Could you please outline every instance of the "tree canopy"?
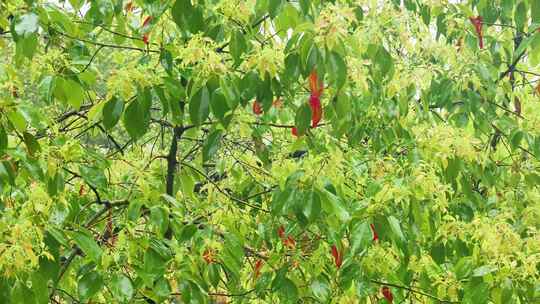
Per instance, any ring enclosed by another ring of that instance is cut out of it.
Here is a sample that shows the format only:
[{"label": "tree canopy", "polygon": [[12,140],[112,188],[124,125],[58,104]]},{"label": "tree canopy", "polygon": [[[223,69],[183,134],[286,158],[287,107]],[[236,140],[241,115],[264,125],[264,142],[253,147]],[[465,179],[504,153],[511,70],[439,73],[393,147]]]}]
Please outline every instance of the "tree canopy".
[{"label": "tree canopy", "polygon": [[0,4],[0,303],[468,303],[540,303],[540,110],[540,2],[536,0],[297,0],[97,0],[42,1],[3,0]]}]

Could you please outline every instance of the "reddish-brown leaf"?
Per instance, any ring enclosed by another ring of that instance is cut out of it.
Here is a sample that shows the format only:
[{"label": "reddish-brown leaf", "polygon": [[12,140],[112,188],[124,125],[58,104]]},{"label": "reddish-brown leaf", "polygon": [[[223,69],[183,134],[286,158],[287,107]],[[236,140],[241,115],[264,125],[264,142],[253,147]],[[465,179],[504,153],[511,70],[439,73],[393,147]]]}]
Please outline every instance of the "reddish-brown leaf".
[{"label": "reddish-brown leaf", "polygon": [[252,108],[252,110],[254,114],[259,115],[263,113],[263,110],[261,105],[256,99],[253,103]]},{"label": "reddish-brown leaf", "polygon": [[483,36],[482,32],[483,18],[480,16],[476,16],[478,17],[471,17],[469,18],[474,27],[479,40],[479,45],[480,49],[483,49]]},{"label": "reddish-brown leaf", "polygon": [[339,269],[341,267],[342,263],[342,256],[341,252],[337,249],[336,245],[332,245],[331,249],[331,253],[334,258],[334,260],[336,267],[337,268]]},{"label": "reddish-brown leaf", "polygon": [[375,227],[373,223],[372,224],[371,222],[370,227],[372,231],[373,236],[373,240],[374,242],[379,240],[378,234],[377,233],[375,229]]},{"label": "reddish-brown leaf", "polygon": [[393,295],[389,287],[387,286],[383,286],[381,290],[382,293],[384,297],[388,302],[388,303],[392,304],[393,302]]}]

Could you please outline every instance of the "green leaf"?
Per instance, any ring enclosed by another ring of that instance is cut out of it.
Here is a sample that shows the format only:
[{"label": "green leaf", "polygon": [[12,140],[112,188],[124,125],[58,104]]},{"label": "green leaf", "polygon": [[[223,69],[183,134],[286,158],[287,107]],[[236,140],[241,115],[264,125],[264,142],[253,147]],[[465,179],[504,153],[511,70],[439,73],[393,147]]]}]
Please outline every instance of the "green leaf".
[{"label": "green leaf", "polygon": [[393,59],[388,51],[384,47],[377,45],[372,44],[368,46],[367,56],[371,59],[373,63],[371,67],[371,71],[375,80],[379,82],[391,79],[394,73],[394,66]]},{"label": "green leaf", "polygon": [[199,125],[203,123],[207,119],[209,115],[210,95],[209,89],[205,85],[193,96],[189,103],[189,108],[190,116],[192,121],[195,125]]},{"label": "green leaf", "polygon": [[103,123],[106,129],[109,130],[113,128],[118,122],[124,110],[124,103],[119,97],[113,96],[110,100],[106,102],[103,108]]},{"label": "green leaf", "polygon": [[530,1],[531,8],[531,12],[532,22],[540,25],[540,2],[538,1]]},{"label": "green leaf", "polygon": [[256,98],[258,102],[262,104],[263,110],[264,111],[266,112],[271,108],[273,100],[272,81],[272,80],[268,72],[265,76],[265,77],[264,81],[260,82],[258,88],[257,86],[257,91]]},{"label": "green leaf", "polygon": [[181,30],[185,30],[194,33],[198,32],[202,30],[204,26],[204,21],[202,8],[199,6],[193,6],[190,0],[177,0],[171,9],[171,13],[173,20],[179,28]]},{"label": "green leaf", "polygon": [[330,78],[335,86],[337,90],[341,89],[346,82],[347,74],[347,68],[345,62],[339,54],[335,52],[331,52],[328,57],[328,71],[330,75]]},{"label": "green leaf", "polygon": [[424,23],[428,26],[429,26],[430,22],[431,14],[430,10],[430,6],[428,5],[422,5],[420,11],[421,16]]},{"label": "green leaf", "polygon": [[317,190],[321,199],[322,210],[326,211],[331,218],[335,218],[343,223],[350,221],[350,215],[343,205],[339,197],[325,189]]},{"label": "green leaf", "polygon": [[67,239],[66,238],[65,233],[61,230],[57,228],[53,227],[49,227],[47,231],[57,242],[65,247],[69,247],[69,243]]},{"label": "green leaf", "polygon": [[168,281],[165,277],[161,277],[155,284],[153,290],[157,296],[161,297],[162,298],[168,298],[171,292],[171,290],[170,285]]},{"label": "green leaf", "polygon": [[29,59],[32,59],[33,55],[34,55],[38,45],[38,39],[37,34],[31,34],[33,35],[28,35],[22,38],[17,40],[16,45],[16,52],[18,55],[21,54]]},{"label": "green leaf", "polygon": [[97,271],[92,271],[87,273],[79,279],[78,286],[78,292],[81,300],[85,301],[91,299],[95,294],[101,290],[104,284],[103,278]]},{"label": "green leaf", "polygon": [[115,274],[111,281],[110,288],[113,295],[115,299],[123,303],[130,301],[133,297],[134,293],[134,289],[133,285],[131,281],[128,277],[123,274]]},{"label": "green leaf", "polygon": [[[219,79],[221,92],[224,95],[230,110],[234,110],[237,106],[239,102],[240,94],[236,80],[236,79],[232,78],[222,77]],[[244,88],[253,90],[255,88]],[[250,73],[247,75],[255,75]]]},{"label": "green leaf", "polygon": [[397,218],[396,218],[392,215],[387,218],[391,229],[394,234],[398,237],[400,241],[405,241],[405,237],[401,229],[400,224]]},{"label": "green leaf", "polygon": [[297,129],[298,135],[302,135],[306,133],[310,126],[312,113],[309,104],[305,103],[297,110],[295,118],[295,125]]},{"label": "green leaf", "polygon": [[39,91],[40,93],[48,104],[52,102],[52,100],[55,84],[55,77],[53,76],[45,76],[42,80],[39,85]]},{"label": "green leaf", "polygon": [[490,290],[488,285],[480,280],[474,279],[467,284],[464,289],[465,293],[463,301],[464,304],[472,304],[489,303]]},{"label": "green leaf", "polygon": [[239,30],[237,30],[232,33],[229,47],[231,55],[233,58],[235,62],[235,64],[239,64],[241,61],[241,57],[246,51],[248,47],[244,34]]},{"label": "green leaf", "polygon": [[330,288],[328,282],[323,276],[319,276],[318,278],[311,283],[310,288],[312,293],[315,298],[323,302],[326,302],[330,293]]},{"label": "green leaf", "polygon": [[236,235],[232,234],[228,234],[225,239],[223,250],[221,253],[221,256],[224,264],[230,272],[234,275],[235,279],[238,279],[240,275],[240,271],[243,265],[244,251],[243,245],[240,240]]},{"label": "green leaf", "polygon": [[160,195],[162,197],[173,206],[177,208],[181,208],[181,206],[179,202],[173,197],[167,194],[164,193]]},{"label": "green leaf", "polygon": [[8,119],[19,132],[24,132],[26,129],[27,124],[25,119],[24,117],[19,110],[15,110],[7,113]]},{"label": "green leaf", "polygon": [[63,87],[64,93],[67,99],[67,102],[71,105],[77,110],[79,110],[84,101],[84,90],[79,83],[78,83],[73,80],[69,79],[70,80],[65,80],[63,83]]},{"label": "green leaf", "polygon": [[222,130],[216,130],[209,134],[204,144],[202,154],[203,152],[203,163],[207,162],[214,156],[218,149],[220,144],[222,134]]},{"label": "green leaf", "polygon": [[220,270],[219,268],[220,266],[213,263],[208,266],[208,276],[211,284],[215,287],[219,284],[220,278]]},{"label": "green leaf", "polygon": [[311,0],[299,0],[300,7],[303,13],[307,15],[307,13],[308,15],[310,10],[311,4]]},{"label": "green leaf", "polygon": [[366,249],[371,244],[372,238],[372,233],[368,223],[364,222],[359,222],[354,225],[351,234],[351,250],[354,254],[362,251]]},{"label": "green leaf", "polygon": [[80,175],[82,176],[86,183],[96,188],[105,188],[107,184],[107,179],[103,171],[98,168],[81,166],[80,169]]},{"label": "green leaf", "polygon": [[283,2],[283,0],[268,0],[268,11],[271,18],[275,18],[278,14],[280,9],[281,9]]},{"label": "green leaf", "polygon": [[292,53],[285,58],[285,71],[284,75],[288,82],[294,82],[301,74],[301,65],[300,56],[296,53]]},{"label": "green leaf", "polygon": [[130,104],[124,113],[124,125],[130,136],[134,139],[140,138],[142,136],[148,131],[149,123],[150,125],[152,98],[150,88],[146,88],[138,90],[137,98],[133,101]]},{"label": "green leaf", "polygon": [[88,112],[88,119],[89,121],[94,123],[99,121],[102,118],[103,114],[103,109],[106,103],[104,102],[98,102],[92,106]]},{"label": "green leaf", "polygon": [[8,137],[7,133],[4,128],[4,127],[0,125],[0,156],[4,154],[4,152],[8,147]]},{"label": "green leaf", "polygon": [[99,264],[101,260],[102,250],[96,242],[90,232],[86,231],[76,231],[71,233],[71,235],[77,245],[83,252],[87,256],[91,259],[96,263]]},{"label": "green leaf", "polygon": [[132,139],[137,139],[144,135],[147,131],[148,124],[145,123],[145,116],[149,114],[145,112],[146,106],[137,99],[129,103],[129,104],[124,113],[123,122],[125,128]]},{"label": "green leaf", "polygon": [[497,267],[495,266],[489,265],[485,265],[474,269],[474,270],[472,274],[473,277],[482,277],[488,274],[497,270]]},{"label": "green leaf", "polygon": [[48,295],[49,295],[49,290],[47,284],[48,282],[44,275],[39,271],[37,271],[32,274],[31,278],[32,284],[32,290],[35,296],[36,302],[36,304],[45,304],[50,303]]},{"label": "green leaf", "polygon": [[17,281],[17,283],[13,286],[11,286],[11,298],[12,302],[10,303],[35,303],[36,301],[34,295],[34,294],[31,289],[28,288],[23,282],[19,281]]},{"label": "green leaf", "polygon": [[315,191],[310,191],[306,197],[307,198],[305,202],[303,202],[303,212],[307,219],[311,222],[315,221],[320,215],[321,211],[321,203],[320,198],[317,192]]},{"label": "green leaf", "polygon": [[38,29],[38,24],[39,20],[37,15],[33,13],[29,13],[22,16],[19,21],[15,26],[15,31],[18,36],[23,36],[23,37],[36,33]]},{"label": "green leaf", "polygon": [[473,262],[471,257],[462,257],[457,263],[454,267],[454,274],[455,272],[457,278],[459,279],[463,279],[468,277],[471,273],[472,272]]},{"label": "green leaf", "polygon": [[24,132],[23,134],[23,138],[26,146],[30,155],[34,156],[37,153],[41,151],[41,148],[38,142],[35,137],[31,134],[27,132]]},{"label": "green leaf", "polygon": [[138,220],[140,216],[140,212],[142,207],[142,202],[140,201],[134,200],[136,201],[130,201],[127,212],[127,217],[129,221],[134,221]]},{"label": "green leaf", "polygon": [[212,95],[212,100],[210,106],[212,113],[220,122],[225,128],[227,127],[231,116],[229,115],[227,120],[226,113],[230,110],[226,99],[221,88],[218,88]]},{"label": "green leaf", "polygon": [[180,242],[184,242],[189,240],[194,236],[198,229],[196,225],[190,224],[183,226],[182,228],[176,236],[178,241]]},{"label": "green leaf", "polygon": [[527,16],[527,7],[525,1],[520,1],[520,3],[516,6],[514,18],[516,26],[519,30],[523,30],[524,28]]},{"label": "green leaf", "polygon": [[150,223],[155,227],[157,231],[156,231],[158,235],[163,236],[167,230],[168,229],[169,221],[169,215],[167,211],[163,207],[157,206],[155,206],[150,209]]},{"label": "green leaf", "polygon": [[293,281],[288,278],[284,278],[280,285],[279,292],[282,303],[297,303],[298,297],[299,295],[297,287]]},{"label": "green leaf", "polygon": [[[285,2],[282,7],[281,11],[275,20],[276,28],[278,34],[282,34],[286,35],[286,32],[290,29],[295,29],[300,21],[301,18],[299,12],[295,6],[290,3]],[[287,50],[286,51],[288,54]]]},{"label": "green leaf", "polygon": [[146,273],[152,277],[152,281],[164,275],[167,264],[166,266],[167,261],[153,249],[150,246],[146,251],[144,255],[144,269]]}]

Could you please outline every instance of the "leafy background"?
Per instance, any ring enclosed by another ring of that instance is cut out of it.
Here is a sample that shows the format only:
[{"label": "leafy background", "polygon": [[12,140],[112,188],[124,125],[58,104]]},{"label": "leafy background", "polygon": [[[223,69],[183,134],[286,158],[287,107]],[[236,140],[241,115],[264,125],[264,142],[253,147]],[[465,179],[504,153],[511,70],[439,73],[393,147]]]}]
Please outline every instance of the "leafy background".
[{"label": "leafy background", "polygon": [[[2,303],[536,303],[540,302],[540,194],[539,190],[540,116],[538,109],[540,48],[540,3],[534,0],[404,1],[349,0],[323,1],[246,0],[31,1],[8,0],[0,3],[0,298]],[[322,120],[316,127],[311,121],[315,109],[310,102],[310,74],[322,82]]]}]

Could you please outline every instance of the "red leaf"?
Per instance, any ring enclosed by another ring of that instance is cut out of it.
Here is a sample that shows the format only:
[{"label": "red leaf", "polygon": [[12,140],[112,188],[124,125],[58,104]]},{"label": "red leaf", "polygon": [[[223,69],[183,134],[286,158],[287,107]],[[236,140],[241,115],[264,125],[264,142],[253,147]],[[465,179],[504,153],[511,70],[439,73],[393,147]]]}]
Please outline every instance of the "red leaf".
[{"label": "red leaf", "polygon": [[379,238],[377,232],[376,233],[375,227],[373,223],[371,223],[370,226],[371,229],[373,234],[373,239],[374,243],[376,240],[377,242]]},{"label": "red leaf", "polygon": [[259,102],[255,100],[253,103],[252,109],[254,114],[259,115],[263,113],[263,111],[262,107],[260,103],[257,103]]},{"label": "red leaf", "polygon": [[114,235],[113,224],[112,209],[109,209],[106,227],[108,235],[109,235],[109,242],[110,246],[114,246],[116,242],[116,236]]},{"label": "red leaf", "polygon": [[278,229],[278,236],[283,239],[285,236],[285,230],[283,226],[280,226]]},{"label": "red leaf", "polygon": [[215,262],[214,256],[214,252],[210,249],[206,249],[203,253],[203,258],[207,264],[211,264]]},{"label": "red leaf", "polygon": [[18,88],[16,86],[12,86],[11,91],[11,93],[14,98],[18,98],[19,96],[18,92]]},{"label": "red leaf", "polygon": [[518,97],[515,97],[514,100],[514,104],[515,112],[517,115],[521,115],[521,109],[522,111],[521,103]]},{"label": "red leaf", "polygon": [[286,236],[285,232],[285,228],[282,226],[281,225],[278,229],[278,236],[281,238],[283,245],[291,249],[294,249],[296,243],[293,237],[289,235],[290,236]]},{"label": "red leaf", "polygon": [[255,278],[258,278],[260,274],[260,271],[263,265],[263,261],[259,259],[259,260],[256,261],[254,269],[254,274]]},{"label": "red leaf", "polygon": [[149,36],[148,34],[144,34],[142,39],[145,44],[148,44],[149,42]]},{"label": "red leaf", "polygon": [[384,297],[388,302],[389,303],[393,303],[393,295],[391,291],[388,286],[383,286],[381,290],[382,293]]},{"label": "red leaf", "polygon": [[125,7],[126,12],[132,12],[134,8],[133,4],[131,1],[127,3]]},{"label": "red leaf", "polygon": [[278,109],[282,107],[283,103],[281,99],[279,98],[278,98],[274,100],[272,104],[274,107]]},{"label": "red leaf", "polygon": [[471,17],[469,18],[474,27],[479,40],[479,45],[480,49],[483,49],[483,36],[482,32],[483,18],[480,16],[476,16],[478,17]]},{"label": "red leaf", "polygon": [[142,26],[143,28],[149,24],[152,21],[153,17],[152,16],[148,16],[148,18],[147,16],[143,22]]},{"label": "red leaf", "polygon": [[296,243],[293,237],[289,235],[287,238],[282,240],[282,241],[284,245],[285,246],[291,249],[294,249]]},{"label": "red leaf", "polygon": [[312,128],[316,128],[318,124],[322,118],[322,113],[323,115],[320,99],[318,96],[312,94],[310,97],[310,105],[312,113]]},{"label": "red leaf", "polygon": [[331,249],[331,253],[334,258],[334,260],[336,267],[337,268],[339,269],[341,267],[342,263],[342,255],[338,250],[336,246],[337,245],[332,245]]},{"label": "red leaf", "polygon": [[298,132],[296,127],[293,127],[292,130],[292,135],[296,136],[297,138],[298,136]]},{"label": "red leaf", "polygon": [[320,80],[317,73],[315,69],[310,73],[309,79],[311,95],[313,95],[317,97],[320,97],[322,93],[324,88],[323,85],[322,80]]}]

